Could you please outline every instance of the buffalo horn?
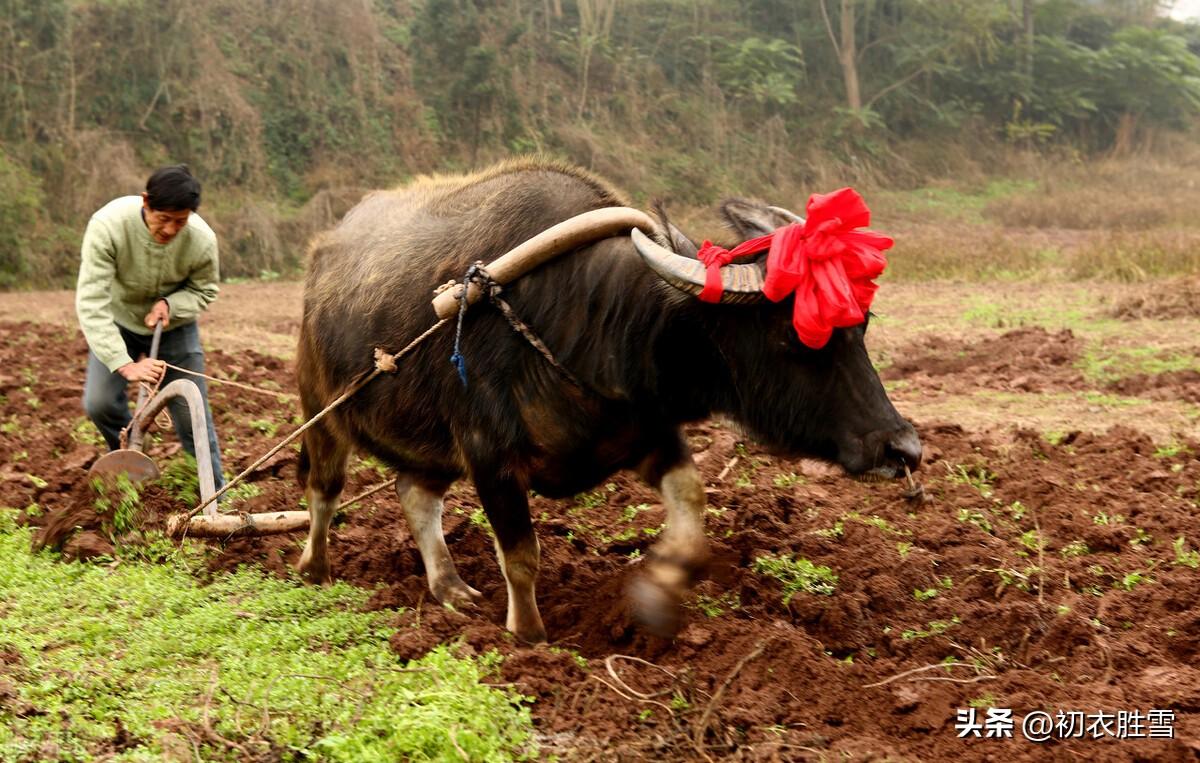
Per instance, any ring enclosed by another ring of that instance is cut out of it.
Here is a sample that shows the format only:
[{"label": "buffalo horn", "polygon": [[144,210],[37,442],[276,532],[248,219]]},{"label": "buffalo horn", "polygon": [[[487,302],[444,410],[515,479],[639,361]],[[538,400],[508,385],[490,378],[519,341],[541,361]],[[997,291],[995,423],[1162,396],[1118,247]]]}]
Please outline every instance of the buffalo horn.
[{"label": "buffalo horn", "polygon": [[780,215],[794,223],[805,224],[805,218],[801,217],[788,209],[776,206],[768,206],[769,209],[779,215]]},{"label": "buffalo horn", "polygon": [[[586,212],[555,225],[488,263],[487,271],[498,284],[507,284],[547,261],[567,251],[609,237],[621,234],[626,230],[641,228],[659,234],[659,225],[643,211],[624,207],[606,207]],[[438,317],[444,319],[454,315],[459,309],[458,301],[464,287],[459,284],[439,292],[431,303]],[[479,288],[473,284],[468,292],[468,303],[473,303],[481,296]]]},{"label": "buffalo horn", "polygon": [[[650,268],[665,281],[673,286],[694,295],[698,295],[705,285],[706,268],[700,261],[679,255],[662,246],[635,228],[630,234],[638,252]],[[765,275],[758,264],[730,264],[721,269],[723,289],[721,303],[745,303],[758,301],[764,298],[761,292]]]}]

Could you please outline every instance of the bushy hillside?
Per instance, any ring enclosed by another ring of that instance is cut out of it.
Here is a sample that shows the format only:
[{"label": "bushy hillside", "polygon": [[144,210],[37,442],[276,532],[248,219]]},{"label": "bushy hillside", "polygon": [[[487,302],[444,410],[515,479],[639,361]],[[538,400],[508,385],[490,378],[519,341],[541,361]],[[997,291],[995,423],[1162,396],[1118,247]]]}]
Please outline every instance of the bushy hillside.
[{"label": "bushy hillside", "polygon": [[737,192],[794,199],[841,182],[908,188],[961,171],[1002,171],[1014,153],[1086,156],[1151,148],[1164,131],[1189,126],[1200,103],[1200,30],[1156,17],[1161,4],[1144,0],[954,0],[932,3],[915,0],[670,0],[552,0],[498,3],[487,0],[237,0],[0,0],[0,288],[71,283],[79,238],[89,213],[115,195],[139,191],[150,168],[166,162],[187,161],[206,184],[205,214],[222,237],[226,276],[254,276],[296,269],[307,237],[335,220],[366,188],[390,185],[423,172],[470,168],[515,153],[542,152],[571,159],[610,177],[641,200],[659,195],[688,206]]}]

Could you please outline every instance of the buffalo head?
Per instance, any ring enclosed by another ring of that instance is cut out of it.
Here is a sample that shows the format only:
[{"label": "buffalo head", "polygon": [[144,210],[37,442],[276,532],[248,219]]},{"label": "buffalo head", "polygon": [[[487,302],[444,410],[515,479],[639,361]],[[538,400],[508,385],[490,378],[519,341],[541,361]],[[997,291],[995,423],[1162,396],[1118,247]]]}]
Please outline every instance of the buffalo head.
[{"label": "buffalo head", "polygon": [[[754,262],[727,264],[721,271],[724,290],[720,304],[695,303],[706,319],[701,322],[713,335],[727,375],[719,385],[727,390],[714,407],[734,419],[759,441],[788,456],[810,455],[836,462],[851,474],[890,477],[903,475],[904,465],[916,470],[921,460],[922,445],[913,427],[893,408],[863,344],[870,317],[858,326],[836,329],[825,346],[815,350],[801,343],[792,325],[792,297],[773,304],[761,294],[765,276],[765,253]],[[639,254],[658,276],[673,287],[695,296],[705,284],[705,266],[696,258],[697,246],[664,218],[662,244],[634,230],[633,239]],[[722,213],[740,241],[769,234],[780,226],[803,220],[789,210],[735,199],[722,205]]]}]

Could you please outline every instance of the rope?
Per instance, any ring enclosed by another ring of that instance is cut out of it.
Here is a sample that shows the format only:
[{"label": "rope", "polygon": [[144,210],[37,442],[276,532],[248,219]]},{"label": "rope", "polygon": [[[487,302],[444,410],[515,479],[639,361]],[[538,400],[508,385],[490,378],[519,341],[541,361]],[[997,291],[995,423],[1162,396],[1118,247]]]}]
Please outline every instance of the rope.
[{"label": "rope", "polygon": [[441,319],[397,353],[389,354],[377,347],[375,351],[375,368],[362,374],[356,381],[351,382],[340,396],[311,418],[274,447],[208,498],[196,506],[184,518],[190,519],[258,468],[331,411],[338,407],[381,373],[395,371],[395,361],[402,357],[423,341],[450,319]]},{"label": "rope", "polygon": [[217,383],[230,385],[248,391],[266,395],[272,395],[281,398],[293,400],[298,399],[298,396],[290,393],[259,388],[231,380],[219,378],[167,363],[165,367],[190,375],[199,377]]},{"label": "rope", "polygon": [[348,507],[384,489],[392,486],[396,484],[398,478],[393,478],[385,482],[374,486],[368,489],[356,496],[340,504],[339,510],[344,510]]},{"label": "rope", "polygon": [[158,379],[152,388],[143,382],[138,382],[139,388],[139,392],[144,390],[147,393],[141,403],[135,409],[128,424],[119,431],[119,442],[121,449],[126,449],[128,442],[129,431],[133,423],[141,412],[155,397],[165,377],[165,372]]},{"label": "rope", "polygon": [[453,354],[450,359],[458,371],[460,379],[466,388],[467,384],[465,359],[460,350],[463,321],[467,306],[467,297],[470,286],[474,284],[480,288],[484,297],[498,307],[513,329],[518,333],[572,384],[582,390],[582,385],[571,372],[559,363],[545,344],[516,314],[508,303],[500,296],[504,288],[488,273],[481,261],[477,261],[467,269],[463,279],[463,288],[458,296],[459,306]]}]

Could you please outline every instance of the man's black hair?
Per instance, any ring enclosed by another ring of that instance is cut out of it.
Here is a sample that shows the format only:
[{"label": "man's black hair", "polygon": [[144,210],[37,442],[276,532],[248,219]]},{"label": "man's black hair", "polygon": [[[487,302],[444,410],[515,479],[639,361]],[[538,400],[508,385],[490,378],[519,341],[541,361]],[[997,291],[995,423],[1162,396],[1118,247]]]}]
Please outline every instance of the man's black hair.
[{"label": "man's black hair", "polygon": [[151,175],[146,185],[147,203],[151,209],[166,211],[197,210],[201,200],[201,186],[184,163],[160,168]]}]

